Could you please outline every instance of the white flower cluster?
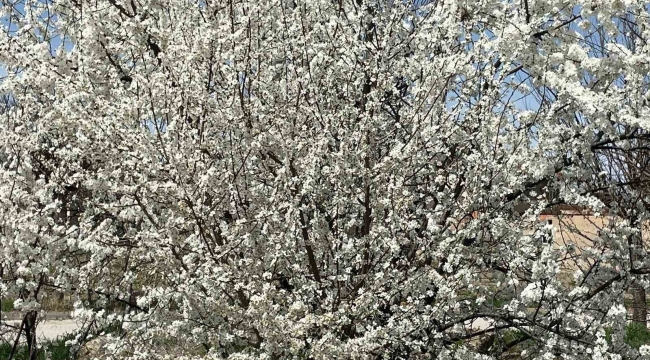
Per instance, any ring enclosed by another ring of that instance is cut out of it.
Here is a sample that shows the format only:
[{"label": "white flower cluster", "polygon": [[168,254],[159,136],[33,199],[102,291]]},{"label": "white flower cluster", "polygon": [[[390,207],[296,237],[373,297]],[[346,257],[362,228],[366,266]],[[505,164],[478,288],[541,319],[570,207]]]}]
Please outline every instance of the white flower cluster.
[{"label": "white flower cluster", "polygon": [[[536,359],[616,359],[650,355],[648,345],[637,350],[625,344],[624,294],[649,286],[650,258],[646,254],[644,228],[650,219],[648,78],[650,53],[647,5],[639,1],[491,0],[461,1],[415,0],[215,0],[1,1],[0,93],[4,95],[0,118],[0,298],[11,300],[30,322],[49,299],[64,294],[74,298],[75,316],[85,324],[72,344],[78,348],[93,335],[104,336],[111,354],[122,359],[488,359],[520,354]],[[551,214],[555,222],[540,227],[540,216]]]}]

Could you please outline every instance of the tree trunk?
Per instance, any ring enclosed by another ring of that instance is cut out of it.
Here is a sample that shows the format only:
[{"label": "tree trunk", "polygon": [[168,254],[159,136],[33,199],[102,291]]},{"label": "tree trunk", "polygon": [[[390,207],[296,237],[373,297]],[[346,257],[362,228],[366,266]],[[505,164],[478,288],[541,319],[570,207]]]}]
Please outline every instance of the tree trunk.
[{"label": "tree trunk", "polygon": [[25,328],[25,332],[29,354],[29,360],[37,360],[37,353],[36,330],[36,321],[37,315],[36,311],[29,311],[25,316],[24,324]]},{"label": "tree trunk", "polygon": [[[636,282],[631,284],[630,290],[632,297],[632,320],[633,322],[647,327],[647,316],[646,293],[645,288],[640,284]],[[643,225],[639,224],[639,234],[632,237],[632,240],[630,252],[631,268],[635,268],[635,263],[642,255],[643,242],[642,229]],[[635,217],[633,220],[637,220]]]},{"label": "tree trunk", "polygon": [[634,284],[632,287],[632,294],[633,300],[632,309],[633,307],[632,321],[647,326],[647,316],[646,295],[646,291],[642,286],[638,284]]}]

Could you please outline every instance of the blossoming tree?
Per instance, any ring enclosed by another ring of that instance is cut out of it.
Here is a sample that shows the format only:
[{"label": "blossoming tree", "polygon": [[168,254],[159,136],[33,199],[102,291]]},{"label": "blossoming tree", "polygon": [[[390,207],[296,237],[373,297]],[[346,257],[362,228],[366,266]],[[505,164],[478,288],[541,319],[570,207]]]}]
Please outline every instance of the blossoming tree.
[{"label": "blossoming tree", "polygon": [[626,317],[622,293],[647,281],[650,262],[638,253],[638,225],[647,219],[646,198],[635,203],[635,221],[626,216],[580,252],[572,244],[545,246],[536,234],[541,211],[562,203],[613,214],[628,210],[603,200],[603,195],[635,189],[616,176],[603,176],[604,152],[625,148],[648,137],[647,77],[650,67],[648,12],[643,1],[546,0],[408,1],[382,0],[243,0],[163,1],[3,0],[0,60],[6,71],[0,89],[12,99],[0,119],[0,271],[2,296],[13,297],[25,317],[17,333],[26,334],[34,349],[42,299],[62,291],[76,296],[76,317],[85,321],[77,345],[94,329],[112,326],[107,349],[112,358],[283,359],[480,359],[488,357],[636,359],[648,350],[624,344]]}]

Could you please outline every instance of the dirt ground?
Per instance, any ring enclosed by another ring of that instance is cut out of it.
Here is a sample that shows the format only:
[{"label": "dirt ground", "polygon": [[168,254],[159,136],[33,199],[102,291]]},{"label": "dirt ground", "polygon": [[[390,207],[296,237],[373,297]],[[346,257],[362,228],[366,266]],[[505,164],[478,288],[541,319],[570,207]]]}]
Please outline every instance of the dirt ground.
[{"label": "dirt ground", "polygon": [[[37,336],[39,340],[56,340],[57,338],[69,333],[73,332],[79,328],[76,321],[71,319],[66,319],[64,320],[48,320],[39,324],[37,328]],[[5,341],[12,342],[15,338],[17,329],[15,328],[19,327],[21,322],[17,320],[11,320],[0,326],[0,341]],[[472,322],[469,322],[465,325],[475,331],[482,330],[493,325],[485,319],[477,319]],[[10,326],[17,327],[12,329]]]},{"label": "dirt ground", "polygon": [[[37,336],[39,340],[55,340],[59,337],[72,332],[79,328],[75,320],[68,319],[66,320],[49,320],[38,324],[37,331]],[[13,320],[0,325],[0,333],[1,341],[8,341],[13,342],[16,336],[17,327],[20,327],[21,321]],[[16,327],[16,328],[11,328],[11,326]]]}]

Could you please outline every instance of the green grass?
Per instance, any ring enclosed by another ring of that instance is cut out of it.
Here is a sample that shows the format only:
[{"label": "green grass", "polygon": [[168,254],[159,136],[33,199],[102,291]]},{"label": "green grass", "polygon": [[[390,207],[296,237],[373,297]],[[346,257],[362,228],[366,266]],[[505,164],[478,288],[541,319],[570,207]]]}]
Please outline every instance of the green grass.
[{"label": "green grass", "polygon": [[516,330],[506,330],[502,335],[502,339],[504,343],[504,345],[506,344],[526,338],[526,334],[520,331]]},{"label": "green grass", "polygon": [[650,344],[650,332],[647,327],[642,324],[634,323],[630,323],[626,329],[625,342],[629,345],[637,349],[642,345]]},{"label": "green grass", "polygon": [[[71,353],[69,348],[65,344],[66,341],[72,338],[72,336],[68,336],[52,342],[47,342],[37,351],[37,360],[46,360],[46,353],[51,353],[51,360],[66,360],[71,359]],[[8,359],[12,348],[12,344],[6,343],[0,343],[0,359]],[[29,353],[26,346],[21,346],[13,358],[17,360],[25,360],[29,359]]]},{"label": "green grass", "polygon": [[[645,326],[641,324],[635,323],[629,323],[626,328],[626,333],[624,339],[625,343],[632,347],[637,349],[641,346],[650,344],[650,330]],[[612,343],[611,342],[612,329],[606,329],[605,331],[606,333],[605,338],[608,343]]]},{"label": "green grass", "polygon": [[492,298],[488,298],[485,302],[491,305],[491,307],[497,308],[501,308],[506,302],[506,300],[504,299],[494,297]]},{"label": "green grass", "polygon": [[13,305],[14,301],[13,299],[5,298],[1,298],[0,301],[1,305],[0,306],[0,310],[3,312],[9,312],[14,310],[14,306]]}]

